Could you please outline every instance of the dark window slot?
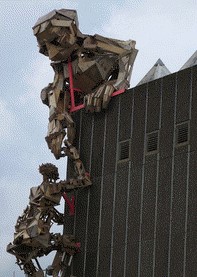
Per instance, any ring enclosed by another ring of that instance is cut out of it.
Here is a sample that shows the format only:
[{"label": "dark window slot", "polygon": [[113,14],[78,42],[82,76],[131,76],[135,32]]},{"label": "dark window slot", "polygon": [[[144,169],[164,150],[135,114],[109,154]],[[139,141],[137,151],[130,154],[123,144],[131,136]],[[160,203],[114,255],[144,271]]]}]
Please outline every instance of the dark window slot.
[{"label": "dark window slot", "polygon": [[158,151],[158,132],[153,132],[155,133],[151,133],[147,134],[146,152],[148,153],[152,153]]},{"label": "dark window slot", "polygon": [[125,142],[120,142],[119,147],[119,161],[120,161],[124,160],[129,159],[130,145],[129,141],[123,141]]}]

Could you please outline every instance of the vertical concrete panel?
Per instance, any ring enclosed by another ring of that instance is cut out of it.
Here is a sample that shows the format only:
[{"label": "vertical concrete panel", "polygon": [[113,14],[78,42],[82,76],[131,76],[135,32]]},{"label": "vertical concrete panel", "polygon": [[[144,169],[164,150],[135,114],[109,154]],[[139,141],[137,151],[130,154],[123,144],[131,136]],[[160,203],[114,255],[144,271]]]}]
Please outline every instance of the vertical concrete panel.
[{"label": "vertical concrete panel", "polygon": [[192,93],[192,106],[191,113],[190,138],[191,151],[196,151],[197,147],[196,139],[197,135],[196,121],[197,119],[197,83],[197,65],[191,69],[192,73],[192,81],[191,85]]},{"label": "vertical concrete panel", "polygon": [[143,205],[142,224],[142,240],[152,240],[154,237],[154,231],[155,211],[156,191],[156,178],[157,166],[156,155],[153,155],[156,157],[152,157],[154,161],[145,164],[145,171],[144,184],[143,201]]},{"label": "vertical concrete panel", "polygon": [[120,125],[119,140],[122,141],[129,139],[131,135],[131,119],[132,115],[133,97],[133,90],[130,90],[125,93],[123,93],[120,97],[121,108],[120,109]]},{"label": "vertical concrete panel", "polygon": [[77,276],[78,275],[79,275],[83,276],[84,260],[85,248],[86,230],[87,210],[88,193],[88,189],[86,189],[79,191],[78,194],[76,206],[76,221],[75,232],[75,236],[81,243],[81,252],[76,255],[73,261],[73,274]]},{"label": "vertical concrete panel", "polygon": [[153,155],[152,162],[145,163],[144,181],[143,200],[142,215],[141,238],[142,242],[141,243],[141,261],[140,268],[141,268],[140,272],[141,272],[140,276],[152,276],[153,272],[153,259],[154,241],[154,237],[155,215],[156,193],[156,182],[157,168],[157,164],[156,155]]},{"label": "vertical concrete panel", "polygon": [[148,94],[149,92],[148,101],[147,120],[147,133],[154,131],[159,129],[160,108],[161,89],[161,79],[159,79],[152,82],[151,81],[148,85]]},{"label": "vertical concrete panel", "polygon": [[141,272],[140,277],[152,277],[153,267],[153,250],[154,242],[153,240],[149,240],[147,241],[142,241],[141,259],[141,263],[140,268],[141,266]]},{"label": "vertical concrete panel", "polygon": [[91,175],[95,178],[102,175],[102,158],[103,152],[104,134],[104,128],[105,116],[105,112],[103,111],[99,113],[94,115],[94,129],[93,138],[94,138],[93,142],[92,161],[91,171]]},{"label": "vertical concrete panel", "polygon": [[112,226],[113,204],[113,197],[114,179],[114,175],[112,174],[110,175],[104,175],[103,197],[102,207],[100,236],[100,240],[99,244],[100,244],[99,265],[99,276],[104,276],[104,274],[109,277],[110,268],[110,264],[111,242],[111,237],[112,233],[111,230]]},{"label": "vertical concrete panel", "polygon": [[183,274],[184,247],[185,227],[185,218],[186,198],[187,176],[187,154],[182,154],[180,155],[176,155],[174,161],[174,176],[173,191],[172,214],[172,223],[171,221],[172,226],[171,239],[170,262],[170,276],[182,276]]},{"label": "vertical concrete panel", "polygon": [[90,171],[90,165],[91,163],[90,158],[91,152],[90,154],[92,140],[94,140],[92,133],[92,126],[94,118],[94,114],[86,113],[83,110],[82,117],[81,128],[80,147],[80,156],[83,162],[86,169]]},{"label": "vertical concrete panel", "polygon": [[92,251],[94,252],[87,252],[86,259],[87,260],[86,265],[85,277],[95,277],[96,275],[96,271],[97,255],[97,251]]},{"label": "vertical concrete panel", "polygon": [[189,188],[188,209],[187,235],[187,239],[186,258],[186,272],[185,276],[189,276],[193,277],[197,276],[197,200],[196,202],[197,196],[197,187],[196,183],[197,177],[197,155],[196,151],[190,154],[190,167]]},{"label": "vertical concrete panel", "polygon": [[126,221],[127,198],[128,184],[128,176],[129,166],[128,162],[124,162],[126,163],[122,163],[118,164],[117,171],[116,187],[115,210],[114,230],[113,233],[113,245],[112,268],[112,275],[113,277],[124,276],[124,259],[125,243]]},{"label": "vertical concrete panel", "polygon": [[159,169],[158,195],[157,217],[156,240],[156,245],[155,268],[155,276],[167,276],[168,272],[168,258],[169,234],[170,212],[171,181],[172,161],[172,157],[160,160]]},{"label": "vertical concrete panel", "polygon": [[172,156],[173,146],[173,142],[174,122],[174,114],[175,98],[176,80],[176,76],[177,75],[173,74],[164,78],[163,77],[162,96],[162,116],[161,120],[160,141],[160,148],[159,150],[161,159],[171,156]]},{"label": "vertical concrete panel", "polygon": [[104,176],[115,172],[116,158],[116,150],[117,136],[118,116],[118,97],[114,97],[111,101],[109,107],[107,111],[107,120],[106,139],[105,159],[104,163],[105,165],[104,173]]},{"label": "vertical concrete panel", "polygon": [[[110,243],[108,240],[108,246],[104,248],[104,247],[101,248],[100,253],[100,259],[98,271],[98,277],[109,276],[110,276],[110,258],[111,252]],[[106,242],[107,244],[107,241]]]},{"label": "vertical concrete panel", "polygon": [[85,276],[90,276],[89,273],[90,271],[92,275],[96,275],[97,259],[98,238],[99,222],[100,201],[101,193],[101,186],[102,164],[103,159],[102,157],[103,153],[104,133],[105,111],[95,115],[94,118],[94,125],[93,136],[94,140],[92,142],[92,154],[91,173],[93,184],[90,190],[89,195],[88,217],[87,234],[86,260],[85,271]]},{"label": "vertical concrete panel", "polygon": [[[81,252],[76,255],[74,260],[73,263],[73,275],[79,276],[83,276],[84,266],[85,251],[86,241],[86,232],[87,232],[86,228],[88,212],[87,208],[88,206],[88,198],[89,188],[84,188],[86,189],[79,190],[78,193],[76,209],[76,219],[75,232],[75,236],[81,243]],[[91,142],[93,139],[92,129],[93,119],[93,115],[91,114],[87,114],[83,112],[82,119],[81,133],[80,144],[80,155],[86,169],[88,171],[91,173],[91,167],[90,169],[91,161],[90,162],[91,155]]]},{"label": "vertical concrete panel", "polygon": [[139,164],[142,164],[143,160],[144,148],[144,128],[145,120],[146,100],[146,89],[147,91],[146,85],[143,85],[136,88],[135,87],[134,96],[134,112],[133,129],[133,133],[131,147],[131,160],[133,165],[136,166]]},{"label": "vertical concrete panel", "polygon": [[139,241],[140,218],[140,210],[141,196],[142,174],[142,168],[140,165],[139,167],[135,167],[131,168],[130,194],[129,200],[128,221],[128,227],[127,225],[128,231],[127,255],[126,272],[126,276],[130,277],[128,276],[136,277],[138,272]]},{"label": "vertical concrete panel", "polygon": [[87,240],[87,247],[86,251],[87,251],[86,261],[85,272],[85,276],[96,276],[97,257],[98,241],[99,221],[100,200],[101,192],[101,177],[99,178],[93,178],[93,185],[90,191],[90,197],[89,208],[88,219]]},{"label": "vertical concrete panel", "polygon": [[110,103],[109,110],[107,111],[106,134],[104,160],[103,186],[103,193],[102,206],[101,217],[100,238],[99,245],[100,249],[99,254],[99,261],[98,276],[110,276],[110,266],[111,244],[112,233],[113,211],[114,189],[115,189],[114,178],[116,163],[116,149],[117,137],[118,115],[118,97],[114,97],[114,99]]},{"label": "vertical concrete panel", "polygon": [[189,119],[189,113],[190,97],[190,93],[191,75],[191,70],[189,67],[188,69],[178,72],[177,79],[177,108],[176,123],[179,123],[185,121]]}]

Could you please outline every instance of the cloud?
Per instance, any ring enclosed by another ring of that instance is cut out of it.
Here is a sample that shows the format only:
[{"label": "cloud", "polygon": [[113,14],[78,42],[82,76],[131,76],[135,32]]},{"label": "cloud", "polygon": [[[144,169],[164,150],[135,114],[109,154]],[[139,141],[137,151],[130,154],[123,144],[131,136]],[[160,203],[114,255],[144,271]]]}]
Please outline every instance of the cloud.
[{"label": "cloud", "polygon": [[9,108],[8,104],[4,100],[0,98],[0,119],[1,117],[0,124],[0,141],[6,141],[11,139],[12,133],[15,129],[16,123],[16,119],[14,115]]},{"label": "cloud", "polygon": [[[36,49],[36,41],[33,37],[31,28],[39,16],[44,14],[55,8],[74,8],[79,7],[78,12],[82,32],[92,33],[97,32],[105,36],[117,38],[126,40],[130,38],[136,40],[139,51],[133,71],[133,84],[137,83],[160,57],[171,71],[178,70],[192,54],[196,49],[196,10],[197,6],[194,1],[182,1],[136,0],[92,1],[89,8],[90,12],[87,19],[87,11],[88,1],[74,0],[63,2],[55,0],[29,1],[8,1],[1,1],[0,26],[1,36],[4,42],[0,55],[2,55],[2,71],[8,69],[1,81],[5,82],[0,99],[0,114],[1,118],[0,125],[1,160],[0,176],[1,196],[0,206],[1,210],[0,249],[0,277],[11,276],[15,269],[17,276],[22,276],[15,263],[15,258],[5,252],[5,246],[13,238],[14,226],[17,218],[28,203],[29,187],[40,184],[40,176],[37,170],[39,164],[43,162],[51,162],[59,166],[61,179],[65,178],[66,160],[55,161],[44,140],[48,122],[48,107],[42,104],[40,97],[40,90],[53,80],[53,71],[50,66],[48,58],[41,55]],[[12,106],[9,101],[8,96],[12,99]],[[7,86],[11,86],[8,92]],[[15,48],[12,47],[15,42]]]},{"label": "cloud", "polygon": [[29,190],[28,186],[23,187],[23,193],[21,193],[21,184],[17,182],[12,179],[12,175],[10,173],[9,177],[5,176],[0,178],[1,190],[1,195],[0,208],[1,212],[0,217],[1,226],[0,231],[0,265],[1,263],[0,277],[8,276],[12,276],[12,272],[17,268],[15,264],[15,257],[5,252],[6,250],[7,244],[13,240],[14,230],[14,226],[16,222],[18,215],[18,211],[21,210],[21,212],[25,208],[23,202],[24,195],[28,195],[28,190]]},{"label": "cloud", "polygon": [[[65,176],[66,160],[56,161],[48,149],[44,139],[48,121],[48,107],[42,104],[40,97],[40,92],[43,87],[53,80],[53,72],[50,67],[48,59],[38,54],[38,57],[31,59],[19,73],[21,86],[23,89],[17,98],[16,102],[11,105],[15,109],[11,109],[8,101],[0,99],[0,116],[6,119],[0,121],[0,141],[5,142],[5,146],[1,147],[1,158],[2,162],[0,172],[1,199],[0,204],[1,214],[0,219],[1,223],[0,240],[1,249],[0,260],[2,267],[0,273],[0,277],[11,275],[14,270],[19,277],[20,272],[15,264],[15,257],[10,255],[5,252],[6,247],[9,242],[13,240],[14,228],[17,218],[22,212],[28,203],[29,190],[33,186],[40,184],[42,179],[37,169],[40,163],[51,162],[56,164],[60,169],[60,176]],[[42,265],[47,266],[52,260],[52,255],[42,260]],[[61,205],[60,210],[64,207]]]},{"label": "cloud", "polygon": [[41,119],[43,119],[43,112],[44,110],[48,110],[45,105],[42,104],[40,97],[40,93],[43,88],[47,86],[49,82],[53,82],[53,71],[51,67],[50,68],[50,63],[47,57],[42,57],[38,52],[38,56],[29,61],[28,63],[21,72],[21,74],[24,86],[24,90],[22,94],[19,96],[19,105],[29,110],[29,115],[32,116],[38,116],[38,114]]},{"label": "cloud", "polygon": [[178,71],[180,68],[193,53],[196,49],[195,34],[197,26],[196,13],[197,3],[181,1],[174,1],[166,0],[165,2],[161,1],[151,0],[149,1],[125,1],[125,4],[120,7],[114,5],[111,15],[107,21],[103,24],[102,28],[106,36],[109,36],[126,40],[130,38],[136,40],[136,47],[139,51],[134,67],[132,80],[136,83],[143,77],[154,64],[158,58],[162,59],[170,71]]}]

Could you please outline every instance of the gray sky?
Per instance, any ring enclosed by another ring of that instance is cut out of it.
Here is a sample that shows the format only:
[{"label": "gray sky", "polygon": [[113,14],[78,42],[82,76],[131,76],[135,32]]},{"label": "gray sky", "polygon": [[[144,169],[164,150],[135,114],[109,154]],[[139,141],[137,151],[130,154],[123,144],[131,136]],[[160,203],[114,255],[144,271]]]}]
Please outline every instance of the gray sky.
[{"label": "gray sky", "polygon": [[65,178],[66,159],[56,161],[48,149],[44,139],[47,129],[48,108],[40,102],[40,90],[52,81],[53,73],[50,67],[48,58],[38,53],[37,43],[31,29],[37,18],[54,9],[66,8],[77,9],[81,32],[89,34],[98,33],[107,37],[123,39],[133,39],[137,42],[136,47],[139,51],[134,67],[131,82],[131,87],[135,86],[151,68],[158,58],[162,60],[171,72],[177,72],[196,50],[197,4],[195,0],[117,0],[101,0],[97,1],[79,0],[32,0],[0,1],[0,83],[0,139],[1,151],[0,160],[1,164],[0,171],[0,212],[0,277],[11,277],[15,269],[17,277],[24,276],[16,265],[14,257],[5,252],[5,247],[13,238],[14,226],[17,218],[28,203],[29,188],[38,185],[41,180],[37,169],[40,163],[50,162],[56,164],[59,168],[61,179]]}]

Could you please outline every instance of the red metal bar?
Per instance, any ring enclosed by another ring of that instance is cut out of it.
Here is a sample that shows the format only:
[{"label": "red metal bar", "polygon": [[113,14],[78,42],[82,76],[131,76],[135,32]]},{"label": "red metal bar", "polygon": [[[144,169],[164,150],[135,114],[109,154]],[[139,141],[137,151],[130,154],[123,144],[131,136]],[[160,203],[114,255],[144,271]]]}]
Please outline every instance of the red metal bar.
[{"label": "red metal bar", "polygon": [[74,93],[73,78],[72,63],[70,58],[69,57],[68,64],[69,80],[70,91],[71,103],[71,108],[75,107],[75,102],[74,98],[75,100]]},{"label": "red metal bar", "polygon": [[[69,87],[70,91],[71,105],[70,112],[74,112],[84,108],[85,106],[84,104],[80,104],[76,106],[75,103],[75,91],[81,92],[81,90],[77,88],[74,88],[73,80],[73,76],[72,63],[70,58],[69,57],[68,64],[69,80]],[[121,90],[116,91],[112,93],[111,97],[112,97],[116,96],[125,92],[125,89],[121,89]]]},{"label": "red metal bar", "polygon": [[[79,110],[84,108],[86,106],[83,104],[81,104],[77,106],[72,106],[70,110],[70,112],[75,112]],[[116,96],[125,92],[125,89],[121,89],[121,90],[116,91],[110,96],[112,97]]]},{"label": "red metal bar", "polygon": [[71,201],[65,192],[62,194],[62,195],[66,202],[69,208],[69,215],[72,216],[75,214],[75,197],[73,194],[71,197]]},{"label": "red metal bar", "polygon": [[111,94],[112,97],[116,96],[125,92],[125,89],[123,89],[113,92],[112,96]]},{"label": "red metal bar", "polygon": [[71,107],[70,112],[74,112],[84,108],[86,106],[83,104],[81,104],[77,106]]}]

